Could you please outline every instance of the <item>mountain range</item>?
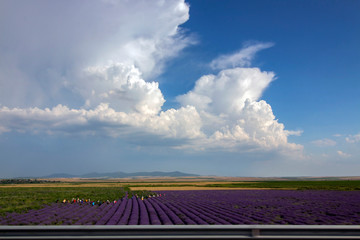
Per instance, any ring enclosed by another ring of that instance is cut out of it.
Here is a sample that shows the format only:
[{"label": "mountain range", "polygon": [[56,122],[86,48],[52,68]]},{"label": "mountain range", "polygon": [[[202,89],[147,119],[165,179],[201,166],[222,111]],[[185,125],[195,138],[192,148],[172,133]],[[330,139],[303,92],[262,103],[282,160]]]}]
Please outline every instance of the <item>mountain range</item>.
[{"label": "mountain range", "polygon": [[169,172],[154,171],[152,172],[137,172],[131,173],[119,172],[103,173],[99,173],[95,172],[84,174],[79,175],[75,175],[63,173],[57,173],[46,176],[40,177],[43,178],[121,178],[142,177],[183,177],[200,176],[200,175],[184,173],[179,171]]}]

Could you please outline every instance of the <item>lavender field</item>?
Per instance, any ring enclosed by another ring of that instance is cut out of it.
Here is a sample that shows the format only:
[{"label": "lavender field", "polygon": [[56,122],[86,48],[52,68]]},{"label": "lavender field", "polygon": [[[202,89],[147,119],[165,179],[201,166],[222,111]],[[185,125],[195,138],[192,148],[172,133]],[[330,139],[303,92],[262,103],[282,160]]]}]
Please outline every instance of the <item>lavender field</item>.
[{"label": "lavender field", "polygon": [[0,225],[171,225],[244,224],[259,224],[326,225],[360,225],[360,191],[316,191],[310,190],[306,191],[286,190],[207,190],[203,191],[164,191],[147,198],[135,197],[121,199],[115,203],[92,204],[87,202],[63,203],[55,203],[38,210],[31,210],[26,213],[10,213],[0,218]]}]

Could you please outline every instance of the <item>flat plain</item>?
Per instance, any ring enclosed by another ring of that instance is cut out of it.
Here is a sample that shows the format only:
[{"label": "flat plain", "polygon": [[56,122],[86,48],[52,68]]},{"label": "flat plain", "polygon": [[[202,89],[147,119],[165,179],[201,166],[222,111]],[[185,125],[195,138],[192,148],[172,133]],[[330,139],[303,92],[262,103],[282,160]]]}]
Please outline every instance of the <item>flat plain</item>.
[{"label": "flat plain", "polygon": [[212,176],[208,177],[185,177],[181,178],[175,177],[148,178],[102,179],[81,179],[77,178],[51,179],[39,179],[41,183],[0,184],[0,214],[7,212],[18,211],[25,211],[29,209],[38,208],[45,204],[50,204],[58,200],[67,199],[79,196],[83,198],[97,198],[105,200],[119,197],[116,193],[124,191],[142,191],[185,190],[247,190],[256,189],[311,190],[345,190],[349,191],[360,190],[360,177],[340,177],[336,178],[332,177],[312,178],[255,178],[215,177]]}]

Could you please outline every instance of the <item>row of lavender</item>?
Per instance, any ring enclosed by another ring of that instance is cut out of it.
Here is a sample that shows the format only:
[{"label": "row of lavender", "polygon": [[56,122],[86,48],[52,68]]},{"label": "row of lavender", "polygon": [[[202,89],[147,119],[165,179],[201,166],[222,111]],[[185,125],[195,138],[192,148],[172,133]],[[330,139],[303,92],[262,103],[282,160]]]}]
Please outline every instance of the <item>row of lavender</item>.
[{"label": "row of lavender", "polygon": [[150,225],[209,224],[340,224],[360,224],[360,191],[298,191],[276,190],[209,190],[205,191],[173,191],[159,192],[163,196],[144,199],[133,197],[129,199],[125,198],[114,203],[109,203],[94,206],[90,204],[80,203],[56,203],[39,210],[32,210],[24,214],[12,213],[0,219],[0,225],[51,225],[55,224],[76,225]]},{"label": "row of lavender", "polygon": [[302,191],[280,190],[241,190],[235,191],[220,190],[216,191],[189,191],[185,192],[175,191],[168,191],[165,198],[160,198],[156,200],[168,205],[182,210],[185,216],[191,216],[192,221],[196,219],[195,224],[301,224],[346,224],[356,225],[360,224],[360,191]]}]

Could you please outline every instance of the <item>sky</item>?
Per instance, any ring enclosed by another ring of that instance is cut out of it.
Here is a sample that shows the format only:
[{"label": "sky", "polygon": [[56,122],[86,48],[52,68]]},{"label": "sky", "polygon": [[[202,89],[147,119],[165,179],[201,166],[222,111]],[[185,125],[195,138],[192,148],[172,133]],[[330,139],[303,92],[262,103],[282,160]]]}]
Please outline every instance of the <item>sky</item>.
[{"label": "sky", "polygon": [[280,0],[269,1],[261,0],[213,0],[121,1],[109,0],[89,1],[1,0],[0,8],[0,178],[42,176],[54,173],[82,174],[92,172],[179,171],[203,175],[268,177],[275,176],[356,176],[360,171],[360,30],[360,1]]}]

